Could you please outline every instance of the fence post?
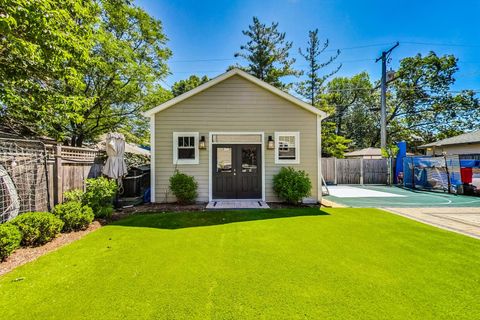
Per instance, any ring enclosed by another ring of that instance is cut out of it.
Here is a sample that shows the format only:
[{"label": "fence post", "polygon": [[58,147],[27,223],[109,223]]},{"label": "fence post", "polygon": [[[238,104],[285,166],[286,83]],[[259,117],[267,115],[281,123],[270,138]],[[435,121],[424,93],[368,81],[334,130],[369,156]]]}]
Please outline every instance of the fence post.
[{"label": "fence post", "polygon": [[336,157],[332,158],[334,159],[334,185],[337,185],[337,159]]},{"label": "fence post", "polygon": [[360,159],[360,185],[363,185],[364,183],[364,176],[363,178],[364,171],[363,164],[364,166],[364,161],[363,157],[361,158]]},{"label": "fence post", "polygon": [[53,183],[54,189],[54,204],[62,203],[63,199],[63,180],[62,157],[62,149],[61,145],[57,144],[55,147],[55,159],[53,171],[54,179]]},{"label": "fence post", "polygon": [[450,174],[448,164],[447,157],[445,153],[443,156],[444,157],[445,165],[446,174],[447,178],[448,190],[449,195],[451,192],[452,194],[451,189],[451,185]]}]

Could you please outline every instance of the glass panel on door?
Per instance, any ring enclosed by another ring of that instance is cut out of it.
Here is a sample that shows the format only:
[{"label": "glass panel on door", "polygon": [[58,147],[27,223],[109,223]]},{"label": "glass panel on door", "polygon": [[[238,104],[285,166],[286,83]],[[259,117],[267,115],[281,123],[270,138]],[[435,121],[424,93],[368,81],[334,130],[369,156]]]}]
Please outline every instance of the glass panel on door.
[{"label": "glass panel on door", "polygon": [[257,147],[255,146],[247,146],[241,148],[241,168],[242,172],[256,173],[258,164],[257,161]]},{"label": "glass panel on door", "polygon": [[232,148],[220,148],[220,147],[216,149],[217,155],[216,160],[217,158],[217,165],[216,163],[217,172],[232,172]]}]

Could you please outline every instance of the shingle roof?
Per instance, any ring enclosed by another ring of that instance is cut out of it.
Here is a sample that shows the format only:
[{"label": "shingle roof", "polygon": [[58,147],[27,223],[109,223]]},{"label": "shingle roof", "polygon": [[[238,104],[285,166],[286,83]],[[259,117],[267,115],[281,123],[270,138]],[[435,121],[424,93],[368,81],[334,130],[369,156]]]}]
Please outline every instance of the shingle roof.
[{"label": "shingle roof", "polygon": [[370,148],[365,148],[360,150],[352,151],[354,152],[349,152],[344,154],[345,157],[360,156],[381,156],[381,150],[380,148],[376,148],[368,147]]},{"label": "shingle roof", "polygon": [[480,143],[480,130],[479,130],[471,132],[467,133],[466,133],[456,136],[448,138],[427,144],[418,147],[421,148],[434,147],[448,145],[462,144],[475,143]]}]

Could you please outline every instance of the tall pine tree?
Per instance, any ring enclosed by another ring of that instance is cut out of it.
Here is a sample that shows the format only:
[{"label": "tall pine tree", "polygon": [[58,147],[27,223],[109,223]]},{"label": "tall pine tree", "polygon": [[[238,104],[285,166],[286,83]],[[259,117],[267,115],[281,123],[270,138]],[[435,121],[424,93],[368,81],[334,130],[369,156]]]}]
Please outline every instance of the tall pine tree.
[{"label": "tall pine tree", "polygon": [[329,41],[328,39],[321,45],[318,35],[318,29],[309,32],[309,38],[308,45],[304,53],[300,47],[299,51],[300,55],[304,57],[308,64],[308,68],[306,74],[306,80],[299,82],[296,89],[297,93],[307,99],[311,105],[319,107],[319,100],[324,88],[324,84],[327,79],[339,71],[342,66],[340,63],[334,70],[324,74],[321,74],[321,70],[332,64],[338,57],[341,51],[337,49],[336,54],[329,57],[327,61],[321,62],[320,57],[329,46]]},{"label": "tall pine tree", "polygon": [[282,77],[294,75],[295,76],[301,74],[292,67],[295,62],[295,58],[290,58],[289,52],[292,47],[292,42],[286,41],[284,33],[278,31],[278,23],[273,23],[269,26],[260,22],[257,17],[253,17],[253,24],[249,25],[248,29],[241,32],[249,38],[246,44],[241,46],[241,52],[235,53],[235,57],[242,57],[248,62],[248,66],[241,68],[252,75],[277,87],[283,89],[288,89],[291,85],[284,84],[281,80]]},{"label": "tall pine tree", "polygon": [[[342,65],[340,64],[334,69],[326,73],[320,73],[323,69],[331,65],[338,57],[341,51],[337,50],[335,54],[331,56],[325,61],[320,61],[322,55],[328,47],[329,43],[328,39],[322,44],[319,39],[318,34],[318,29],[309,32],[309,38],[307,48],[303,51],[299,48],[299,54],[307,61],[308,65],[306,72],[306,79],[298,83],[296,87],[296,92],[307,100],[312,105],[330,114],[334,112],[330,105],[325,103],[321,98],[324,91],[324,84],[327,79],[339,71]],[[351,141],[335,133],[335,124],[331,116],[323,121],[322,128],[322,154],[325,156],[332,156],[342,158],[345,151]]]}]

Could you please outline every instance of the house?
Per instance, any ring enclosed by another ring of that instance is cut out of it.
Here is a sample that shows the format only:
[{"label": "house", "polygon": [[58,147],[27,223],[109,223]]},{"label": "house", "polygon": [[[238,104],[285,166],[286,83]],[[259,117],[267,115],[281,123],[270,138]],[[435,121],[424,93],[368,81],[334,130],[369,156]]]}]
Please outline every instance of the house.
[{"label": "house", "polygon": [[382,159],[382,156],[381,149],[379,148],[368,147],[370,148],[365,148],[363,149],[350,152],[344,154],[345,158],[350,159],[362,159],[360,158],[367,159]]},{"label": "house", "polygon": [[151,174],[152,202],[168,202],[176,200],[169,190],[169,179],[177,169],[184,173],[194,176],[198,184],[198,201],[203,202],[222,199],[251,199],[267,201],[278,201],[273,190],[273,176],[283,167],[289,166],[307,171],[312,183],[311,197],[304,202],[317,202],[321,200],[321,120],[326,117],[325,113],[299,99],[292,96],[271,85],[235,68],[209,81],[146,112],[146,116],[150,117],[151,131]]},{"label": "house", "polygon": [[449,138],[426,144],[420,146],[417,148],[426,150],[426,155],[441,155],[444,153],[448,155],[476,155],[480,154],[480,130],[466,133],[456,136]]}]

